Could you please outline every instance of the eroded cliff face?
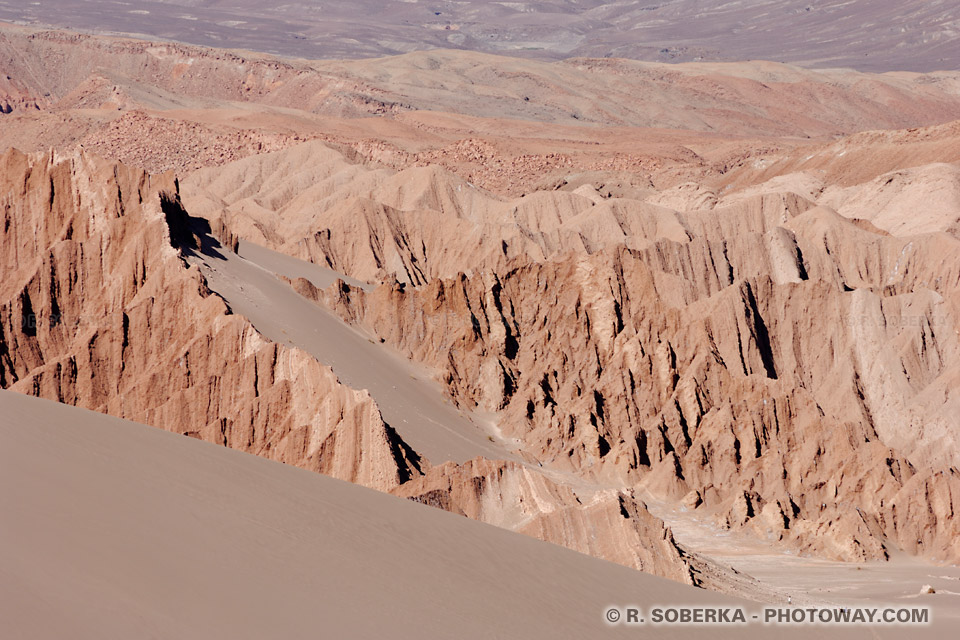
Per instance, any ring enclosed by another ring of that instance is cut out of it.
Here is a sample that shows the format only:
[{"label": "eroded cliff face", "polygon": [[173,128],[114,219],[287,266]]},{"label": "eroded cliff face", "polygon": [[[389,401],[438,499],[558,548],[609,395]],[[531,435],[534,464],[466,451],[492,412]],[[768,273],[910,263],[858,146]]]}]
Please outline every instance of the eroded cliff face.
[{"label": "eroded cliff face", "polygon": [[642,249],[615,248],[543,262],[516,259],[508,269],[434,281],[424,287],[382,286],[369,293],[341,284],[321,293],[301,279],[293,286],[412,357],[439,369],[451,397],[463,405],[500,411],[502,429],[544,464],[589,478],[645,489],[711,513],[721,525],[771,534],[800,550],[849,561],[886,557],[889,544],[941,560],[960,560],[960,530],[954,515],[960,479],[957,469],[958,288],[960,281],[960,242],[945,233],[899,238],[791,195],[766,195],[727,209],[661,216],[680,225],[688,239],[658,239]]},{"label": "eroded cliff face", "polygon": [[182,253],[220,244],[179,207],[176,181],[172,175],[152,176],[89,156],[25,155],[12,150],[0,157],[0,203],[4,219],[0,234],[0,262],[4,275],[0,292],[0,386],[150,424],[380,489],[387,489],[420,473],[419,459],[382,420],[370,395],[341,386],[332,371],[301,351],[266,341],[245,319],[231,314],[221,299],[211,293],[196,268],[187,268]]},{"label": "eroded cliff face", "polygon": [[701,225],[715,225],[717,233],[733,231],[745,217],[758,229],[773,228],[783,219],[815,206],[813,202],[792,193],[760,193],[717,209],[717,215],[709,219],[690,217],[659,205],[656,195],[645,194],[650,200],[606,196],[587,183],[572,190],[539,190],[517,198],[504,198],[484,190],[439,166],[409,167],[397,172],[373,168],[348,159],[343,153],[318,140],[279,152],[267,153],[237,161],[224,169],[206,169],[193,173],[185,183],[185,202],[191,213],[222,222],[244,239],[332,269],[365,282],[398,282],[419,286],[469,270],[503,271],[514,259],[551,260],[569,253],[589,254],[619,246],[644,250],[663,240],[688,241]]}]

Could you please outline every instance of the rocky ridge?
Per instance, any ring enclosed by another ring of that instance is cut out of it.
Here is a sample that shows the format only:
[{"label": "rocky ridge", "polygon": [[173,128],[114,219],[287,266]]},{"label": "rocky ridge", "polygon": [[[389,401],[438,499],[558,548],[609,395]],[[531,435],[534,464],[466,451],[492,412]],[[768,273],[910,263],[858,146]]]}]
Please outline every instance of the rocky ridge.
[{"label": "rocky ridge", "polygon": [[[586,477],[645,488],[712,513],[724,527],[751,527],[808,551],[846,560],[885,558],[889,539],[903,549],[956,562],[957,444],[954,425],[958,338],[956,315],[957,262],[958,240],[942,233],[899,238],[793,195],[767,195],[741,201],[740,205],[686,214],[652,209],[646,227],[661,229],[644,248],[608,248],[544,261],[516,258],[505,267],[431,281],[422,287],[382,286],[370,293],[342,284],[322,293],[300,279],[295,287],[410,356],[436,368],[455,402],[499,412],[505,436],[518,438],[540,462]],[[927,516],[909,521],[900,517],[906,503]],[[670,237],[669,224],[682,232]]]},{"label": "rocky ridge", "polygon": [[178,186],[172,175],[152,176],[84,154],[27,156],[11,150],[0,158],[4,223],[0,241],[4,263],[0,335],[0,383],[3,387],[157,426],[385,490],[420,472],[418,459],[382,421],[370,395],[340,386],[332,371],[300,351],[269,342],[211,293],[197,270],[186,268],[179,251],[199,250],[199,241],[220,244],[191,227],[194,223],[179,205]]}]

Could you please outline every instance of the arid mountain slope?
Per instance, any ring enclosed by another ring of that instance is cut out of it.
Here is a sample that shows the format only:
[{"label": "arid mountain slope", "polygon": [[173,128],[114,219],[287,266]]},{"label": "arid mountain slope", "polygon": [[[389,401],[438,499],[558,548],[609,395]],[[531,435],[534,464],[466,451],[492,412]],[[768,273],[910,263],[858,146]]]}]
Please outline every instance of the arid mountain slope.
[{"label": "arid mountain slope", "polygon": [[432,3],[421,0],[267,4],[246,0],[195,2],[187,0],[150,0],[138,2],[136,10],[103,0],[49,0],[42,3],[0,5],[0,19],[64,26],[101,32],[125,32],[212,46],[252,49],[297,57],[340,58],[377,57],[424,49],[455,48],[535,58],[564,58],[573,56],[618,57],[665,61],[768,59],[812,65],[885,71],[896,70],[927,71],[956,67],[960,54],[956,26],[960,15],[950,3],[915,0],[812,0],[801,6],[784,0],[748,0],[737,2],[682,0],[609,2],[602,0],[542,0],[531,2],[492,2],[470,1]]},{"label": "arid mountain slope", "polygon": [[[452,51],[425,52],[381,60],[315,62],[157,42],[99,37],[0,25],[0,148],[70,153],[79,145],[101,156],[157,174],[172,169],[182,178],[197,169],[218,167],[258,153],[285,149],[306,140],[324,140],[351,161],[396,170],[437,165],[484,189],[513,198],[539,190],[574,189],[588,182],[605,194],[638,199],[687,184],[718,191],[758,185],[790,173],[805,173],[829,186],[855,186],[889,172],[936,162],[955,162],[960,95],[956,73],[874,75],[844,71],[811,71],[773,63],[659,65],[611,59],[581,59],[550,63]],[[892,127],[912,127],[906,131],[876,131]]]},{"label": "arid mountain slope", "polygon": [[960,76],[955,72],[874,75],[840,70],[815,71],[769,62],[672,65],[621,60],[580,58],[550,63],[455,51],[419,52],[391,58],[355,61],[307,61],[165,43],[98,37],[6,26],[0,32],[0,66],[10,78],[9,105],[36,103],[40,108],[141,108],[157,109],[210,108],[238,102],[331,115],[397,115],[413,111],[451,112],[469,116],[519,119],[558,124],[584,124],[682,129],[731,134],[816,136],[849,133],[867,128],[891,128],[935,124],[960,118]]}]

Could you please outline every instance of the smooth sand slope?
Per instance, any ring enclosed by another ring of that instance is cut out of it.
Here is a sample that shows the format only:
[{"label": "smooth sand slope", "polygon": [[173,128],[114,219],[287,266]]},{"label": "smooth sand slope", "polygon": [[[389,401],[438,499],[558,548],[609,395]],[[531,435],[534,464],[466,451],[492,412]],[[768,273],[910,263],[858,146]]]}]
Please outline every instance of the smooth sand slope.
[{"label": "smooth sand slope", "polygon": [[[7,638],[286,638],[537,638],[638,637],[637,629],[609,628],[601,620],[610,603],[737,603],[731,599],[647,575],[460,517],[333,479],[159,430],[3,390],[0,394],[0,621]],[[657,637],[690,637],[691,628],[660,629]],[[727,635],[760,638],[765,628],[756,626]]]},{"label": "smooth sand slope", "polygon": [[334,315],[297,294],[290,286],[277,278],[276,273],[291,276],[306,276],[319,286],[330,285],[334,272],[245,243],[242,250],[246,259],[226,249],[192,258],[200,266],[211,288],[227,301],[233,311],[247,317],[259,331],[274,341],[301,348],[332,368],[342,382],[355,389],[367,389],[377,402],[385,421],[394,428],[407,443],[434,465],[448,461],[461,462],[480,456],[496,459],[512,458],[505,447],[489,439],[494,437],[495,428],[459,410],[445,400],[440,386],[429,379],[429,371],[410,362],[347,325]]},{"label": "smooth sand slope", "polygon": [[373,286],[349,277],[320,265],[297,259],[252,243],[240,240],[238,244],[237,254],[241,257],[279,275],[292,279],[304,278],[310,281],[315,286],[322,289],[334,284],[339,278],[352,286],[367,290],[373,290]]}]

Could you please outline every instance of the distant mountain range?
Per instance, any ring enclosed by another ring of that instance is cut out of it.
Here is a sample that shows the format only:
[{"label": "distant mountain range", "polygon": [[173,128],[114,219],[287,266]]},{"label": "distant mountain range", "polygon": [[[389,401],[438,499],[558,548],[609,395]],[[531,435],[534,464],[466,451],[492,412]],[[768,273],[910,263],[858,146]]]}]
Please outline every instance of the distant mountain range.
[{"label": "distant mountain range", "polygon": [[247,49],[304,58],[343,58],[376,57],[432,48],[452,48],[548,59],[572,57],[617,57],[662,61],[727,61],[761,59],[820,67],[849,67],[866,71],[929,71],[957,69],[960,62],[960,4],[946,0],[816,0],[802,3],[780,0],[641,0],[630,2],[603,2],[599,0],[545,0],[537,2],[497,2],[433,0],[362,0],[351,2],[306,1],[278,4],[244,0],[148,0],[128,3],[115,0],[53,0],[29,4],[0,2],[0,20],[104,32],[130,33],[209,46]]}]

